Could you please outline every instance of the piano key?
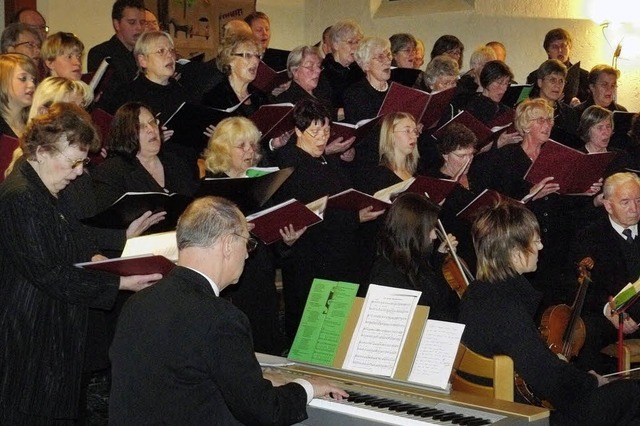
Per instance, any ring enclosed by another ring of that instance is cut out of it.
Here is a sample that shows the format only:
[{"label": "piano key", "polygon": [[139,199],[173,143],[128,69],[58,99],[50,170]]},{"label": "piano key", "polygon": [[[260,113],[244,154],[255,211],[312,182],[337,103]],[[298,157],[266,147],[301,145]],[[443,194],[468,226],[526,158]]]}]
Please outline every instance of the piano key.
[{"label": "piano key", "polygon": [[465,426],[467,425],[469,421],[476,420],[477,418],[478,417],[470,416],[466,416],[461,419],[452,421],[452,423],[457,424],[461,424],[459,425]]},{"label": "piano key", "polygon": [[437,420],[448,421],[449,419],[449,417],[451,417],[457,414],[458,413],[452,412],[446,412],[446,411],[443,413],[439,413],[435,415],[432,416],[432,418]]},{"label": "piano key", "polygon": [[434,415],[441,414],[445,412],[444,410],[439,410],[438,409],[434,410],[426,411],[420,414],[421,417],[433,417]]},{"label": "piano key", "polygon": [[476,419],[478,420],[473,420],[467,423],[466,425],[469,426],[480,426],[490,424],[492,422],[486,419]]},{"label": "piano key", "polygon": [[398,402],[395,400],[387,399],[379,397],[375,398],[377,399],[365,401],[365,405],[369,405],[375,407],[379,407],[379,404],[386,402],[392,402],[390,403]]},{"label": "piano key", "polygon": [[388,407],[389,410],[394,411],[400,412],[401,411],[405,411],[405,410],[413,407],[413,404],[407,403],[398,402],[398,403]]},{"label": "piano key", "polygon": [[406,411],[407,414],[412,415],[419,415],[420,412],[427,410],[432,409],[431,407],[421,407],[414,409],[410,409]]},{"label": "piano key", "polygon": [[463,418],[464,416],[463,414],[453,413],[449,414],[451,415],[441,417],[441,420],[445,421],[443,420],[449,421],[453,423],[455,420]]}]

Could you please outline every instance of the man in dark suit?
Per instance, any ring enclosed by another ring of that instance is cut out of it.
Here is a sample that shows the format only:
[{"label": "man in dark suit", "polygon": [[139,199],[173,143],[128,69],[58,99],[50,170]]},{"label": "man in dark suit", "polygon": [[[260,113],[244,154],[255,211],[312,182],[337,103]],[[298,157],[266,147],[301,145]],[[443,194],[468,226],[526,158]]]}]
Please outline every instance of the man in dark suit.
[{"label": "man in dark suit", "polygon": [[230,202],[218,197],[204,197],[193,202],[181,216],[176,230],[179,253],[178,265],[170,274],[153,286],[154,290],[129,299],[120,316],[116,333],[110,352],[113,378],[109,411],[110,425],[133,424],[221,424],[293,424],[306,419],[306,405],[313,397],[331,394],[339,399],[347,395],[344,391],[318,378],[296,379],[292,381],[280,375],[271,375],[268,380],[264,378],[254,353],[249,322],[243,313],[226,300],[218,297],[220,291],[238,281],[250,249],[255,248],[255,241],[250,237],[243,214]]},{"label": "man in dark suit", "polygon": [[137,74],[138,68],[135,58],[132,52],[138,38],[145,29],[145,8],[142,0],[117,0],[112,6],[112,21],[115,33],[109,40],[95,46],[89,50],[87,61],[87,72],[95,72],[104,58],[110,57],[108,72],[110,74],[108,90],[115,90],[116,86],[133,80]]},{"label": "man in dark suit", "polygon": [[[607,178],[603,187],[603,204],[607,213],[580,232],[575,240],[571,258],[577,263],[585,257],[591,257],[595,263],[591,272],[592,281],[589,285],[582,316],[584,320],[587,334],[585,344],[575,362],[603,374],[608,367],[598,352],[606,345],[615,342],[617,338],[618,315],[610,316],[610,309],[604,308],[610,297],[615,295],[628,283],[636,281],[640,275],[640,238],[638,238],[638,223],[640,219],[640,178],[632,173],[617,173]],[[640,303],[636,303],[626,312],[630,315],[623,320],[623,331],[626,335],[637,335],[640,318]]]}]

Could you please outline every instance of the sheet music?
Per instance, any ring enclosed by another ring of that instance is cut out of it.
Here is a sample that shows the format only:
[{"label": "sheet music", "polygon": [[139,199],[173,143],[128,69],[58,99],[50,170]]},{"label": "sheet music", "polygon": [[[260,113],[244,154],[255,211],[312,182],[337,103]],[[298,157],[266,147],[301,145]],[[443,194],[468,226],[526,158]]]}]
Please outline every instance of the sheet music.
[{"label": "sheet music", "polygon": [[137,256],[138,255],[151,253],[155,255],[161,255],[175,262],[178,258],[178,251],[175,231],[166,232],[146,235],[128,239],[123,250],[121,257]]},{"label": "sheet music", "polygon": [[421,383],[430,386],[446,389],[449,383],[449,380],[462,335],[465,327],[464,324],[435,320],[427,320],[423,331],[416,355],[408,380],[414,382]]},{"label": "sheet music", "polygon": [[421,292],[417,291],[382,286],[370,284],[361,314],[344,363],[343,368],[365,373],[390,377],[395,373],[400,353],[405,341]]}]

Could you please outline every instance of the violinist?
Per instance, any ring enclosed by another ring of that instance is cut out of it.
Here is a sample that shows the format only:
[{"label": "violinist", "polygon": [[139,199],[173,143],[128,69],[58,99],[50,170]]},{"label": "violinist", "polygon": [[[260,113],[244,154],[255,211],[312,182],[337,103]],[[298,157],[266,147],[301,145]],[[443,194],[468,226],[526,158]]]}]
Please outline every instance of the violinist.
[{"label": "violinist", "polygon": [[[626,172],[613,174],[605,180],[603,188],[603,201],[604,209],[595,221],[579,233],[572,246],[570,260],[576,261],[589,255],[594,261],[594,267],[592,271],[592,279],[583,310],[583,318],[586,328],[585,344],[576,359],[578,364],[587,368],[601,368],[601,372],[611,368],[614,362],[600,354],[600,349],[617,340],[618,317],[604,318],[602,306],[628,283],[636,281],[640,275],[640,239],[638,239],[638,223],[640,219],[640,178],[635,174]],[[636,303],[628,309],[623,330],[625,337],[640,337],[638,326],[640,319],[640,303]],[[629,239],[624,234],[627,230],[631,233]]]},{"label": "violinist", "polygon": [[472,234],[478,262],[477,280],[471,283],[460,303],[460,314],[458,320],[466,325],[462,340],[464,344],[472,350],[487,357],[503,353],[513,359],[515,372],[525,380],[538,396],[553,404],[550,420],[550,425],[622,425],[637,424],[640,419],[640,384],[634,380],[609,381],[593,371],[586,372],[569,363],[563,361],[548,349],[540,337],[534,317],[541,295],[522,274],[536,270],[539,251],[543,248],[539,226],[534,214],[525,207],[515,203],[500,203],[481,212],[473,224]]},{"label": "violinist", "polygon": [[[440,266],[441,266],[448,248],[445,242],[441,243],[437,250],[433,250],[436,239],[436,227],[440,208],[424,195],[413,193],[403,193],[395,201],[387,213],[377,244],[377,255],[368,282],[387,286],[418,290],[422,292],[419,304],[430,306],[429,318],[448,321],[455,321],[459,302],[456,292],[452,290],[443,277]],[[454,250],[457,242],[454,236],[449,234],[447,239]]]}]

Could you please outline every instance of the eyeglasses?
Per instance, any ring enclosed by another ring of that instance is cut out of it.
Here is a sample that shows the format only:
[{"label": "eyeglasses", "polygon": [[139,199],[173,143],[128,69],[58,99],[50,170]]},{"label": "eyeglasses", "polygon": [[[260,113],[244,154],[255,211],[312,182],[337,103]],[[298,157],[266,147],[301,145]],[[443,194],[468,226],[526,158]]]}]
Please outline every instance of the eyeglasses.
[{"label": "eyeglasses", "polygon": [[534,118],[529,121],[534,122],[535,122],[540,125],[546,124],[553,125],[554,123],[554,118],[552,117],[544,118],[546,117],[537,117],[539,118]]},{"label": "eyeglasses", "polygon": [[25,42],[17,43],[12,47],[17,47],[23,45],[27,45],[33,49],[41,49],[41,45],[32,41],[29,41]]},{"label": "eyeglasses", "polygon": [[246,237],[242,235],[235,233],[233,234],[235,235],[242,238],[246,240],[246,247],[247,253],[250,253],[256,249],[258,245],[258,241],[255,239],[251,237]]},{"label": "eyeglasses", "polygon": [[551,77],[545,77],[543,80],[548,82],[553,85],[564,85],[565,83],[565,79],[561,78]]},{"label": "eyeglasses", "polygon": [[385,52],[372,57],[372,59],[374,59],[378,61],[379,62],[384,62],[392,60],[393,57],[391,53],[389,52]]},{"label": "eyeglasses", "polygon": [[324,69],[324,67],[320,65],[315,65],[315,64],[313,65],[300,65],[299,68],[303,68],[309,71],[315,71],[322,72]]},{"label": "eyeglasses", "polygon": [[174,48],[166,48],[162,47],[164,48],[159,48],[159,49],[153,52],[149,52],[149,54],[158,54],[161,56],[165,56],[168,54],[171,56],[176,56],[176,49]]},{"label": "eyeglasses", "polygon": [[249,60],[253,58],[257,58],[258,60],[262,60],[263,56],[262,54],[258,53],[244,52],[240,52],[242,53],[231,53],[232,56],[235,56],[244,58],[245,60]]},{"label": "eyeglasses", "polygon": [[410,129],[406,129],[394,131],[393,133],[403,133],[409,136],[410,135],[412,134],[416,136],[420,136],[421,134],[421,130],[416,127],[417,128]]},{"label": "eyeglasses", "polygon": [[71,168],[74,169],[80,166],[86,167],[90,162],[90,158],[86,157],[81,159],[75,159],[75,160],[70,158],[66,155],[59,149],[57,147],[53,146],[54,149],[66,159],[71,163]]},{"label": "eyeglasses", "polygon": [[416,53],[416,51],[415,49],[407,48],[405,49],[400,49],[396,52],[402,52],[411,55]]},{"label": "eyeglasses", "polygon": [[457,56],[461,56],[462,54],[462,53],[461,49],[450,49],[452,50],[447,50],[445,53],[449,55]]},{"label": "eyeglasses", "polygon": [[314,131],[306,130],[305,132],[311,136],[312,138],[317,139],[321,137],[325,137],[323,138],[329,137],[331,132],[330,129],[322,130],[323,129],[319,129]]},{"label": "eyeglasses", "polygon": [[460,159],[464,159],[471,158],[475,155],[475,152],[459,153],[454,152],[450,152],[450,154]]},{"label": "eyeglasses", "polygon": [[253,144],[245,142],[246,143],[244,143],[240,145],[234,146],[234,148],[241,150],[244,152],[247,152],[251,150],[256,150],[255,146]]},{"label": "eyeglasses", "polygon": [[151,127],[152,129],[157,128],[159,124],[159,120],[157,118],[153,118],[145,122],[140,122],[140,129],[142,130],[148,128],[146,127]]}]

